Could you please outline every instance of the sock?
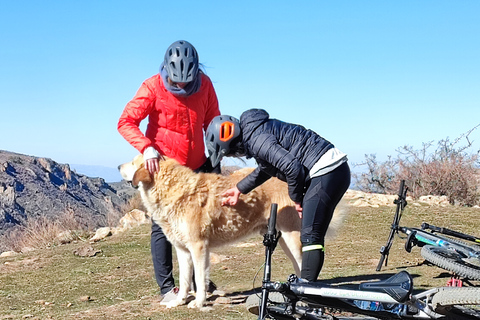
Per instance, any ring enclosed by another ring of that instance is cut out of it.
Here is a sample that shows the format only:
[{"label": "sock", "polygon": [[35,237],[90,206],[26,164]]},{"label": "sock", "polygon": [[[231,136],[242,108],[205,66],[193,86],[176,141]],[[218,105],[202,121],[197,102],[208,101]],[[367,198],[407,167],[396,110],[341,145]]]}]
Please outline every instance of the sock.
[{"label": "sock", "polygon": [[321,270],[323,266],[324,260],[324,250],[312,250],[310,251],[303,252],[302,257],[302,263],[301,278],[305,279],[309,281],[316,281]]}]

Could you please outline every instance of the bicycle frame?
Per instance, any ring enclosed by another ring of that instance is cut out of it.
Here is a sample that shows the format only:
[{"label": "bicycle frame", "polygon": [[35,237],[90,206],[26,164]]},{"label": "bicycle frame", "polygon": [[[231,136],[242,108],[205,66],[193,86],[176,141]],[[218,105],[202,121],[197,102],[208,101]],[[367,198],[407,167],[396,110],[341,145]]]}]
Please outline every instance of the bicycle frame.
[{"label": "bicycle frame", "polygon": [[424,230],[431,230],[432,232],[436,232],[454,237],[474,242],[480,244],[480,238],[470,235],[458,232],[457,231],[446,228],[441,227],[437,227],[424,222],[423,224],[422,222],[421,229]]},{"label": "bicycle frame", "polygon": [[[265,313],[257,319],[263,320],[267,314],[274,319],[291,319],[295,318],[306,319],[329,319],[325,310],[336,310],[383,319],[442,319],[444,315],[434,312],[430,307],[431,296],[438,292],[436,288],[413,295],[406,295],[406,301],[401,303],[388,294],[374,291],[370,288],[362,288],[362,285],[378,285],[378,288],[386,289],[388,285],[386,281],[366,282],[362,284],[357,288],[350,288],[329,286],[318,283],[302,283],[302,280],[295,277],[290,277],[287,283],[265,283],[265,288],[271,292],[279,292],[285,295],[289,300],[284,302],[271,303],[268,307],[264,307]],[[376,309],[361,308],[363,302],[373,303]],[[398,274],[392,277],[411,277],[405,271],[404,274]],[[397,281],[393,286],[401,285]]]},{"label": "bicycle frame", "polygon": [[[406,235],[405,250],[410,253],[413,246],[422,247],[422,256],[431,262],[442,268],[453,272],[458,275],[468,279],[480,280],[480,247],[473,244],[469,245],[454,238],[480,243],[480,239],[476,237],[449,229],[434,226],[424,222],[420,228],[413,228],[401,226],[399,224],[404,208],[407,204],[406,199],[407,188],[404,180],[401,180],[398,197],[395,201],[397,206],[387,242],[380,250],[381,256],[376,270],[379,272],[383,264],[387,265],[389,252],[393,242],[394,236],[400,232]],[[451,236],[443,236],[443,234]]]},{"label": "bicycle frame", "polygon": [[406,251],[410,252],[412,247],[415,245],[422,247],[425,245],[430,245],[438,247],[448,248],[454,250],[462,255],[466,258],[470,257],[479,258],[480,256],[480,251],[476,251],[470,247],[465,245],[459,244],[452,242],[451,238],[441,236],[432,232],[428,232],[424,229],[404,227],[398,227],[398,230],[407,235]]},{"label": "bicycle frame", "polygon": [[[268,231],[264,236],[264,244],[266,248],[266,253],[264,277],[262,284],[262,294],[258,310],[259,319],[271,318],[276,319],[335,319],[323,313],[325,309],[334,309],[383,319],[439,319],[445,316],[432,311],[429,303],[431,295],[437,293],[438,289],[429,290],[416,295],[412,295],[413,283],[411,276],[405,271],[400,272],[383,281],[365,282],[358,285],[342,286],[327,285],[320,282],[307,282],[292,274],[286,282],[274,282],[270,281],[271,269],[271,257],[278,241],[279,234],[275,231],[276,206],[272,205]],[[269,295],[273,292],[281,293],[285,300],[275,302],[269,299]],[[364,302],[371,302],[380,307],[375,309],[369,308],[364,308]]]},{"label": "bicycle frame", "polygon": [[396,210],[393,221],[391,227],[389,236],[386,245],[381,247],[380,251],[381,257],[377,266],[376,271],[380,271],[380,269],[385,261],[385,266],[387,266],[390,249],[393,243],[394,236],[398,232],[399,222],[404,209],[407,205],[406,196],[408,189],[405,185],[405,180],[401,180],[400,188],[398,194],[398,198],[394,202],[396,205]]}]

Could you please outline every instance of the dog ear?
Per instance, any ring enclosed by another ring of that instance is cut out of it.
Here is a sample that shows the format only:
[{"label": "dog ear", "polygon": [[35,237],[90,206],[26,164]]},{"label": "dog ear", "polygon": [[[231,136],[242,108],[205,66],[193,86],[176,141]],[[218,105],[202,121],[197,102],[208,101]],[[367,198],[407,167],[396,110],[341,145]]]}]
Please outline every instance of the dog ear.
[{"label": "dog ear", "polygon": [[152,182],[152,178],[149,172],[146,168],[142,166],[142,167],[139,168],[135,173],[132,180],[132,184],[134,187],[138,187],[140,181],[141,183],[147,184]]}]

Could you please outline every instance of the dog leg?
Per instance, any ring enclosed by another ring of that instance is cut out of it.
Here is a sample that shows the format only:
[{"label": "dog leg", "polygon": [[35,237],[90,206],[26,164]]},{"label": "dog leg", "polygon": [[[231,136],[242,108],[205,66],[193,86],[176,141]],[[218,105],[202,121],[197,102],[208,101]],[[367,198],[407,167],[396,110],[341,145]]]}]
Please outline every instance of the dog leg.
[{"label": "dog leg", "polygon": [[168,303],[167,308],[173,308],[185,304],[190,286],[193,272],[192,267],[192,259],[189,251],[185,248],[175,247],[178,260],[179,270],[179,289],[177,299],[172,301]]},{"label": "dog leg", "polygon": [[195,243],[190,250],[193,260],[194,265],[195,281],[197,289],[196,292],[196,299],[190,302],[188,305],[189,308],[201,308],[205,305],[206,301],[206,290],[208,278],[209,268],[209,260],[210,260],[208,248],[206,244],[202,242],[203,243]]},{"label": "dog leg", "polygon": [[279,240],[279,243],[287,257],[291,260],[294,268],[295,274],[300,277],[300,273],[302,262],[302,247],[300,239],[300,232],[296,231],[290,231],[288,232],[282,232],[282,235]]}]

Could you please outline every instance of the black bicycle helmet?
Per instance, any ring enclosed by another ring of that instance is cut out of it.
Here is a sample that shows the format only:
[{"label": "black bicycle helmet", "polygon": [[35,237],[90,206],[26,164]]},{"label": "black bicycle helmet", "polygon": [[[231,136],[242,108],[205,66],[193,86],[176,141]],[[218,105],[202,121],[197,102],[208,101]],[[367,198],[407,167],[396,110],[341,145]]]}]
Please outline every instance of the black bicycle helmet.
[{"label": "black bicycle helmet", "polygon": [[217,166],[225,155],[227,155],[238,152],[239,146],[241,143],[241,133],[239,120],[231,116],[225,115],[220,115],[213,118],[206,131],[206,145],[213,167]]},{"label": "black bicycle helmet", "polygon": [[183,40],[179,40],[170,45],[165,54],[164,61],[164,66],[171,81],[184,83],[193,81],[197,76],[199,69],[199,61],[197,52],[193,45],[188,42]]}]

